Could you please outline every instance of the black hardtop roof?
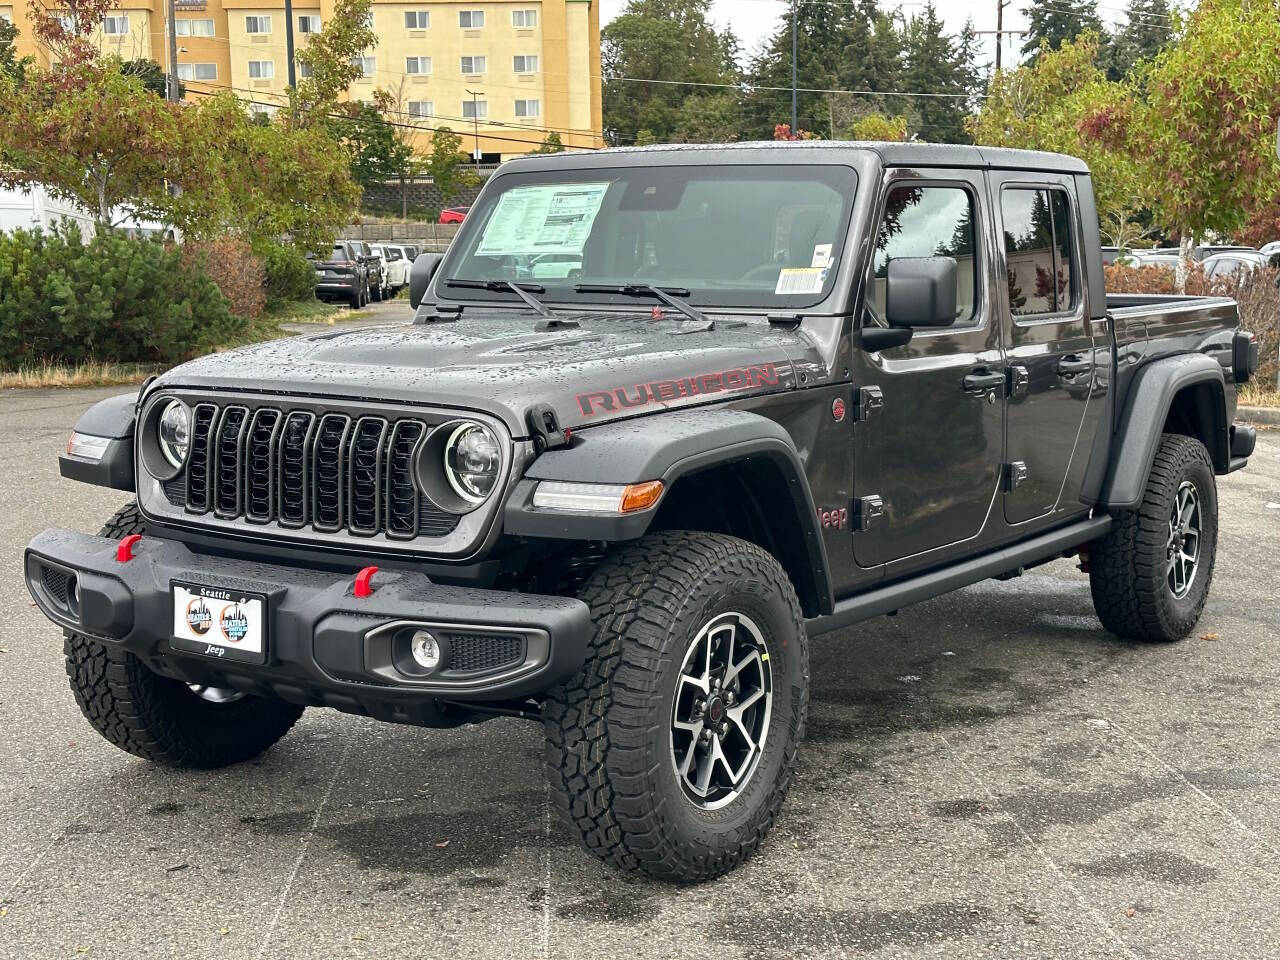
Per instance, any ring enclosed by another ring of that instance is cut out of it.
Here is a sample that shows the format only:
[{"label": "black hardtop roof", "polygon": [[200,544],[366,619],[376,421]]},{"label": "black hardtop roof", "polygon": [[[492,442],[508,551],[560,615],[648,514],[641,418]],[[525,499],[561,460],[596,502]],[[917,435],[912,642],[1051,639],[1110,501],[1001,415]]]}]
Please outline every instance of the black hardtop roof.
[{"label": "black hardtop roof", "polygon": [[856,154],[875,153],[885,166],[985,168],[1087,174],[1089,169],[1080,159],[1061,154],[983,146],[942,144],[810,140],[788,142],[764,141],[717,144],[675,144],[611,148],[593,151],[569,151],[520,157],[507,162],[503,168],[562,166],[577,169],[618,165],[619,161],[634,165],[658,165],[688,162],[690,154],[705,154],[707,163],[733,162],[734,156],[785,163],[804,162],[822,163],[843,162]]}]

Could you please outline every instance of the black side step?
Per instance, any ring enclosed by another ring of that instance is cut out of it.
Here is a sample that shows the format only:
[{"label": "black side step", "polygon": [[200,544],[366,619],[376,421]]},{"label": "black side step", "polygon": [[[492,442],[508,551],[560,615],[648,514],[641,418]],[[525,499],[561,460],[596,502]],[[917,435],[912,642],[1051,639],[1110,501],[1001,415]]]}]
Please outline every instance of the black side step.
[{"label": "black side step", "polygon": [[1103,516],[1085,520],[953,565],[838,601],[832,614],[806,620],[806,632],[810,637],[830,632],[952,591],[956,589],[1050,559],[1056,555],[1091,541],[1105,534],[1111,526],[1111,517]]}]

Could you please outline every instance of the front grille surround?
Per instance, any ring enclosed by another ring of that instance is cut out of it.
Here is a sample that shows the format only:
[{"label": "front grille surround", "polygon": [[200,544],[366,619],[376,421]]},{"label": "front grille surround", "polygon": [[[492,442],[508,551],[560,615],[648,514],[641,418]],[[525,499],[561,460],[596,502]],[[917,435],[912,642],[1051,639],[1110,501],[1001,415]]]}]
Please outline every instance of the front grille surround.
[{"label": "front grille surround", "polygon": [[499,490],[476,510],[461,515],[444,509],[420,490],[416,477],[418,454],[435,429],[464,417],[485,424],[501,438],[509,436],[503,425],[490,416],[380,403],[225,394],[208,391],[163,390],[144,402],[148,410],[177,396],[192,409],[191,451],[185,470],[164,483],[151,476],[140,461],[137,465],[139,502],[144,515],[160,523],[340,549],[405,551],[447,560],[464,559],[496,535],[496,518],[516,462],[528,454],[521,445],[512,447],[508,438]]}]

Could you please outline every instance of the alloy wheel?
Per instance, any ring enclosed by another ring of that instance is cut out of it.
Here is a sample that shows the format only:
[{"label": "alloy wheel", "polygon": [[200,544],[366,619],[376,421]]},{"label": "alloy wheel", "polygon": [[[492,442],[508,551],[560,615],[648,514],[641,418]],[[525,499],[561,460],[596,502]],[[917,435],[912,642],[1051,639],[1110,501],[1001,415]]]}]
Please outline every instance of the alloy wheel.
[{"label": "alloy wheel", "polygon": [[1168,522],[1168,536],[1166,544],[1166,574],[1168,583],[1175,599],[1181,599],[1189,595],[1199,567],[1201,514],[1199,495],[1193,481],[1185,480],[1179,486]]}]

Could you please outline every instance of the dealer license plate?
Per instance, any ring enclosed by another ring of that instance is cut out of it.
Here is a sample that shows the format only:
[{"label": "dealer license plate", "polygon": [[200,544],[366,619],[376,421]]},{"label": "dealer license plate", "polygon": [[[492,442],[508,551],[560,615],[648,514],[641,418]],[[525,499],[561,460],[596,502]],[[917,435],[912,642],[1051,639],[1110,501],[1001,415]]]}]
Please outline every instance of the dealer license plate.
[{"label": "dealer license plate", "polygon": [[176,649],[226,659],[262,664],[266,661],[267,610],[266,595],[175,581],[171,583],[173,599],[173,625],[171,646]]}]

